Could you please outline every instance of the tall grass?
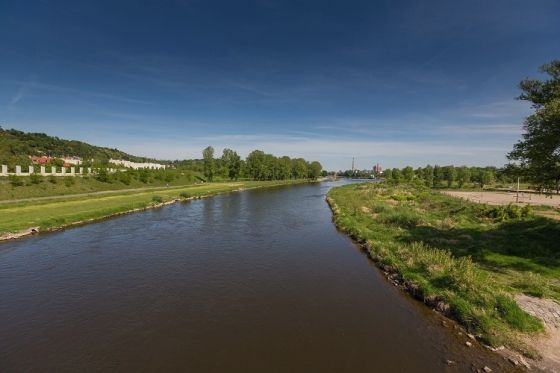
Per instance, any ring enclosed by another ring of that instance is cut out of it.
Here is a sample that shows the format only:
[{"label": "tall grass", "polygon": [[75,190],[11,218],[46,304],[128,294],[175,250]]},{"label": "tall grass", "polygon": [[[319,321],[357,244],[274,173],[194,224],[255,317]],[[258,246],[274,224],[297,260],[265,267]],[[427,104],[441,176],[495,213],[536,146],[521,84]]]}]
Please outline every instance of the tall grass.
[{"label": "tall grass", "polygon": [[[397,271],[405,287],[411,289],[415,296],[434,306],[434,298],[438,309],[455,319],[485,342],[492,345],[507,344],[529,354],[530,348],[520,342],[519,335],[523,333],[535,333],[543,331],[543,324],[519,308],[513,297],[518,292],[560,299],[560,272],[558,240],[560,232],[560,223],[533,217],[530,209],[513,206],[491,207],[465,201],[425,189],[403,185],[370,184],[352,185],[332,189],[327,196],[333,209],[335,223],[359,241],[364,242],[369,254],[383,267]],[[532,236],[532,244],[518,237],[525,235]],[[510,232],[513,226],[518,234],[512,240]],[[518,245],[514,251],[512,245]]]}]

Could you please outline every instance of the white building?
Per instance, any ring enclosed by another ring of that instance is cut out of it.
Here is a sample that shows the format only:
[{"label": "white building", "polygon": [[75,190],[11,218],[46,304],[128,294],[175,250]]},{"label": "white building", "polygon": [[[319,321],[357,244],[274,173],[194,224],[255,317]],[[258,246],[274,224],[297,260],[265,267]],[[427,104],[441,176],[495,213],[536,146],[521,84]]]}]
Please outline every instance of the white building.
[{"label": "white building", "polygon": [[134,169],[165,169],[165,165],[154,163],[142,163],[134,162],[123,160],[110,159],[109,162],[119,166],[121,166]]}]

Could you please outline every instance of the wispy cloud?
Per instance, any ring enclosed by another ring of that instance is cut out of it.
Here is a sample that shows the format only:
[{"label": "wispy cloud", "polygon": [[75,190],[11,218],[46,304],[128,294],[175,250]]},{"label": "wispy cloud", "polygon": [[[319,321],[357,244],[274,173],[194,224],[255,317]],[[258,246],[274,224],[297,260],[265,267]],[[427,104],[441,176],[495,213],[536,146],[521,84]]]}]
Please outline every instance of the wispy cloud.
[{"label": "wispy cloud", "polygon": [[12,107],[16,106],[18,102],[22,100],[27,92],[28,92],[30,83],[24,82],[25,83],[21,83],[18,89],[14,95],[12,97],[10,101],[9,106]]}]

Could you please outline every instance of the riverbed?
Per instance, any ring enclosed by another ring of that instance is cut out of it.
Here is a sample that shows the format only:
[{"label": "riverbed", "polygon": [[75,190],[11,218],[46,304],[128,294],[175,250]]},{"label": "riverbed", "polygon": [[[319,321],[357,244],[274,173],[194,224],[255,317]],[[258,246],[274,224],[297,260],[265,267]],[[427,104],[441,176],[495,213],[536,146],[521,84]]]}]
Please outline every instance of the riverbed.
[{"label": "riverbed", "polygon": [[498,356],[475,344],[471,348],[464,345],[468,339],[449,322],[443,328],[442,317],[389,284],[352,241],[334,227],[325,198],[326,192],[339,181],[231,193],[110,219],[97,223],[0,244],[0,371],[115,371],[268,372],[397,372],[470,371],[488,366],[496,372],[512,369]]}]

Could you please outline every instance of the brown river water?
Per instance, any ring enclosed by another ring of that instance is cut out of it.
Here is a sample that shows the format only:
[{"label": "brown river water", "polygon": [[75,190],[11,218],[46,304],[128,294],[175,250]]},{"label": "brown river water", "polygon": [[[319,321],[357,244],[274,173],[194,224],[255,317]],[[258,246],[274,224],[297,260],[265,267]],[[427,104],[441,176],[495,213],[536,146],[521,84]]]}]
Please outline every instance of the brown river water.
[{"label": "brown river water", "polygon": [[106,220],[98,223],[0,244],[0,372],[126,371],[245,372],[467,372],[487,366],[500,373],[511,369],[501,358],[476,344],[469,348],[453,327],[442,327],[442,317],[389,284],[363,253],[333,225],[324,194],[336,183],[300,185],[232,193]]}]

